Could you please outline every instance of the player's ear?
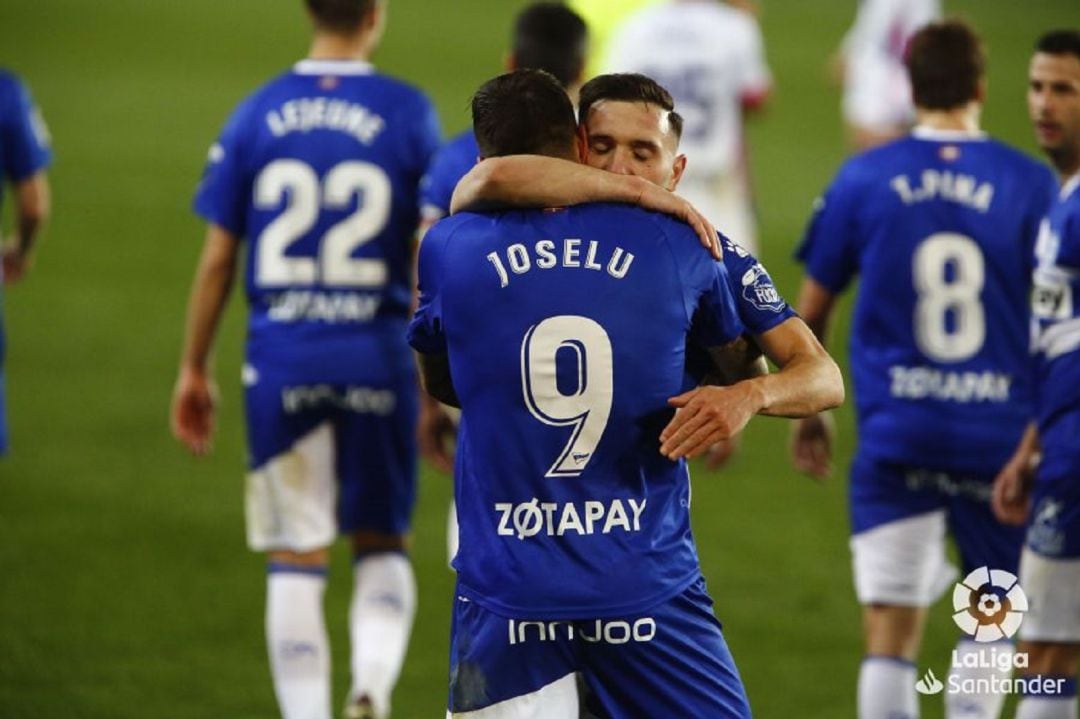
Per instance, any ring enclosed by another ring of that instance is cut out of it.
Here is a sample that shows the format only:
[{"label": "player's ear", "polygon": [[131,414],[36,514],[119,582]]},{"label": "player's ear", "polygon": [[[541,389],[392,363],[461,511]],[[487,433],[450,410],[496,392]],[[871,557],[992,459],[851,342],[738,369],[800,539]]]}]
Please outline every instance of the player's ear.
[{"label": "player's ear", "polygon": [[987,79],[984,77],[977,82],[974,99],[980,105],[985,103],[987,95]]},{"label": "player's ear", "polygon": [[511,52],[507,52],[504,57],[504,66],[507,72],[513,72],[518,69],[518,62],[516,56]]},{"label": "player's ear", "polygon": [[667,188],[670,192],[675,190],[685,170],[687,162],[686,154],[679,154],[675,159],[673,166],[672,175]]}]

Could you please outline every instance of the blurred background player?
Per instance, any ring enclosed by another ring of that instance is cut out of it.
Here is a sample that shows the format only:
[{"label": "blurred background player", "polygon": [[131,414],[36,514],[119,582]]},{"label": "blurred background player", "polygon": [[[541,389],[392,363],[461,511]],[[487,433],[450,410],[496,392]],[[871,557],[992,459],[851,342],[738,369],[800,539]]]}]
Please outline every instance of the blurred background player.
[{"label": "blurred background player", "polygon": [[[723,346],[741,332],[721,266],[702,250],[686,224],[624,205],[589,205],[580,207],[458,214],[436,225],[424,238],[419,256],[421,303],[410,329],[410,341],[420,353],[426,390],[463,410],[454,483],[462,530],[451,651],[450,712],[452,716],[533,719],[578,716],[578,672],[591,691],[588,710],[601,716],[670,716],[749,717],[746,695],[705,590],[689,529],[689,484],[685,462],[670,462],[658,453],[656,439],[668,412],[667,399],[684,389],[684,350],[690,330]],[[529,69],[501,76],[484,84],[473,99],[474,126],[483,157],[532,153],[572,160],[583,155],[571,103],[554,77]]]},{"label": "blurred background player", "polygon": [[[4,356],[6,342],[2,319],[2,289],[21,280],[32,265],[32,250],[49,212],[50,197],[46,169],[51,161],[51,148],[46,126],[25,85],[12,73],[0,68],[0,164],[4,180],[11,183],[14,196],[13,206],[15,214],[13,237],[1,244],[2,266],[0,273],[0,457],[6,453],[8,445],[5,404]],[[0,199],[4,186],[0,182]]]},{"label": "blurred background player", "polygon": [[1077,665],[1080,658],[1080,417],[1080,31],[1073,29],[1048,33],[1039,39],[1029,70],[1028,105],[1038,141],[1057,171],[1062,186],[1040,230],[1036,254],[1033,301],[1034,345],[1037,373],[1036,423],[1030,426],[1016,453],[995,482],[995,510],[1003,520],[1016,524],[1027,522],[1026,544],[1021,559],[1020,583],[1030,602],[1019,631],[1019,650],[1029,653],[1029,666],[1022,673],[1053,680],[1062,690],[1054,695],[1026,695],[1018,705],[1017,719],[1077,719]]},{"label": "blurred background player", "polygon": [[867,149],[907,133],[915,119],[910,83],[903,61],[909,40],[919,28],[941,16],[941,0],[860,0],[854,23],[846,35],[837,54],[835,72],[842,78],[843,88],[842,113],[851,145],[857,150]]},{"label": "blurred background player", "polygon": [[[540,156],[489,158],[475,167],[460,184],[454,198],[454,209],[502,203],[521,206],[560,206],[599,201],[633,202],[649,209],[678,213],[664,205],[674,199],[686,160],[679,150],[681,126],[665,121],[676,108],[670,94],[652,79],[639,74],[611,74],[594,77],[582,87],[578,120],[586,138],[586,165]],[[771,380],[772,390],[789,400],[798,395],[818,401],[830,396],[830,389],[842,390],[842,382],[834,362],[776,289],[766,268],[751,254],[737,244],[724,237],[723,259],[739,318],[755,342],[781,369]],[[677,432],[703,401],[717,409],[716,426],[722,425],[730,407],[746,400],[737,394],[751,385],[747,384],[736,388],[706,387],[695,393],[695,407],[680,416],[680,424],[671,432],[672,443],[665,448],[696,458],[707,446],[709,465],[715,467],[728,458],[736,443],[729,435],[710,442],[706,434],[681,447],[686,437]],[[745,378],[743,362],[729,356],[724,361],[730,367],[720,384],[730,384]],[[708,362],[694,355],[691,360],[700,376]]]},{"label": "blurred background player", "polygon": [[366,61],[382,36],[385,7],[381,0],[306,0],[315,27],[310,56],[242,102],[212,148],[194,209],[210,223],[190,299],[181,365],[173,402],[173,433],[197,455],[209,450],[215,405],[209,352],[233,279],[241,242],[247,240],[246,293],[250,309],[244,375],[250,469],[247,479],[248,546],[268,555],[266,630],[275,690],[284,719],[326,719],[331,716],[330,655],[322,607],[329,548],[338,532],[350,535],[355,559],[353,597],[349,615],[352,681],[346,714],[351,719],[388,716],[391,690],[400,672],[416,606],[415,579],[405,549],[415,491],[416,374],[404,333],[411,304],[413,242],[419,216],[418,184],[439,141],[433,105],[417,90],[378,72]]},{"label": "blurred background player", "polygon": [[612,36],[605,61],[605,71],[639,73],[649,76],[670,91],[686,122],[680,146],[687,160],[679,192],[715,224],[721,232],[752,252],[758,252],[756,225],[743,131],[743,114],[761,109],[770,94],[771,76],[765,60],[760,30],[754,15],[717,0],[669,0],[633,14]]},{"label": "blurred background player", "polygon": [[[866,655],[858,677],[858,715],[863,719],[918,716],[915,665],[928,606],[950,585],[956,573],[945,558],[944,536],[949,529],[956,542],[965,574],[982,566],[1016,573],[1022,534],[994,519],[989,504],[991,481],[1022,433],[1033,399],[1027,352],[1031,258],[1038,224],[1053,192],[1053,179],[1044,166],[979,131],[979,116],[985,95],[984,56],[979,39],[965,24],[955,21],[927,26],[912,39],[907,60],[918,122],[911,135],[848,160],[820,201],[798,255],[807,267],[798,305],[800,315],[824,339],[836,298],[857,274],[861,276],[849,343],[859,428],[858,449],[851,468],[850,503],[855,588],[863,610]],[[799,422],[794,450],[796,466],[818,475],[828,472],[829,439],[821,417]],[[947,716],[995,717],[1000,710],[1001,694],[947,694]],[[961,660],[978,646],[963,638],[956,647]],[[995,669],[967,669],[975,679]]]},{"label": "blurred background player", "polygon": [[[563,86],[575,104],[584,75],[585,62],[588,44],[588,33],[583,19],[564,4],[556,2],[540,2],[529,5],[518,14],[514,22],[510,49],[505,62],[507,72],[519,69],[541,69],[553,75]],[[449,214],[451,200],[456,184],[477,162],[479,154],[473,130],[469,128],[445,144],[436,155],[422,185],[423,213],[425,227]]]}]

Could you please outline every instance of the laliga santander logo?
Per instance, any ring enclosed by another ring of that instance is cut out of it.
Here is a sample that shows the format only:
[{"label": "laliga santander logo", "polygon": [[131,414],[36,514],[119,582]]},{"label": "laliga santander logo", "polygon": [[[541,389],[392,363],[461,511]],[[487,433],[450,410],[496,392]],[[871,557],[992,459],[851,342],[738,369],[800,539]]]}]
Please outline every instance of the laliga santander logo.
[{"label": "laliga santander logo", "polygon": [[1009,572],[983,566],[973,571],[961,582],[956,584],[953,592],[954,622],[977,642],[992,642],[1013,636],[1017,631],[1028,608],[1027,598],[1017,581],[1017,577]]}]

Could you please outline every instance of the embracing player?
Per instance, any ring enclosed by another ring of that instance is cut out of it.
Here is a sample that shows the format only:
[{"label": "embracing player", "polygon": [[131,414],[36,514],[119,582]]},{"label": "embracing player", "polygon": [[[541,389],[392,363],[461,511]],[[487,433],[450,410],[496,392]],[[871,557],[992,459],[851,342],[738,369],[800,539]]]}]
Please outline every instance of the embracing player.
[{"label": "embracing player", "polygon": [[330,546],[339,532],[350,536],[355,557],[353,598],[349,619],[352,655],[348,717],[387,717],[392,689],[401,668],[416,605],[415,579],[405,549],[415,491],[416,378],[413,357],[404,337],[412,298],[413,241],[419,217],[418,184],[440,139],[433,107],[420,91],[379,73],[366,60],[381,38],[385,8],[381,0],[306,0],[316,32],[307,58],[239,104],[214,146],[194,206],[209,225],[192,292],[172,418],[175,435],[195,453],[208,451],[214,417],[210,348],[231,285],[242,242],[246,242],[245,290],[250,310],[244,371],[249,463],[246,498],[248,545],[268,557],[266,631],[275,689],[284,719],[327,719],[331,716],[330,655],[322,604]]}]

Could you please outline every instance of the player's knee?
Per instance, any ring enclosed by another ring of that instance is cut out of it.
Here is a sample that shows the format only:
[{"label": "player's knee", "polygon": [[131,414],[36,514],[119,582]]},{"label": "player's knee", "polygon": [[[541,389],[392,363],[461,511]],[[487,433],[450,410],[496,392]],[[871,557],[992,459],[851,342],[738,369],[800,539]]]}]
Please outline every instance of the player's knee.
[{"label": "player's knee", "polygon": [[863,617],[867,656],[889,656],[912,660],[917,656],[925,618],[926,610],[920,607],[914,607],[879,604],[872,604],[864,606]]},{"label": "player's knee", "polygon": [[267,552],[267,559],[271,565],[302,568],[316,568],[328,566],[329,558],[329,551],[326,547],[307,551],[277,550]]},{"label": "player's knee", "polygon": [[405,534],[396,534],[386,533],[369,530],[358,530],[351,535],[351,545],[354,558],[369,554],[384,552],[405,552],[409,547],[409,536]]},{"label": "player's knee", "polygon": [[1028,665],[1024,673],[1032,675],[1075,676],[1080,666],[1080,643],[1020,642],[1017,650],[1028,655]]}]

